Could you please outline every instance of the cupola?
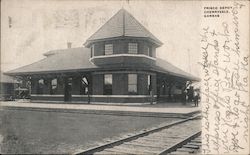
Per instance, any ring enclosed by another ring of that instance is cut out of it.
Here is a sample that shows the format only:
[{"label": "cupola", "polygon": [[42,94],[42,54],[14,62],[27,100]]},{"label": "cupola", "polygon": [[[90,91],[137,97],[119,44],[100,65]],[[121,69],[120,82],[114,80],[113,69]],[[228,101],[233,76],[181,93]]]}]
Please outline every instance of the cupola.
[{"label": "cupola", "polygon": [[90,61],[97,65],[108,65],[113,64],[132,65],[136,64],[143,65],[149,65],[155,61],[156,53],[156,48],[162,45],[162,42],[158,39],[141,24],[128,12],[124,9],[121,9],[112,17],[98,30],[91,36],[87,40],[84,44],[87,48],[91,48],[91,56]]}]

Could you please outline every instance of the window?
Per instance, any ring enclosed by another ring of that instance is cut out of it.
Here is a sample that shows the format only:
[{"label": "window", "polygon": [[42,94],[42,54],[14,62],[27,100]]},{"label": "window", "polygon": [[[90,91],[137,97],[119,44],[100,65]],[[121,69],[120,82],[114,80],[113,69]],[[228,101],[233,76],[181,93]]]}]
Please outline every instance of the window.
[{"label": "window", "polygon": [[44,85],[44,79],[40,79],[38,82],[40,86],[40,84],[43,85]]},{"label": "window", "polygon": [[91,47],[91,57],[95,56],[94,55],[94,46],[95,48],[94,43]]},{"label": "window", "polygon": [[152,47],[150,45],[146,45],[145,49],[143,50],[145,50],[144,53],[149,56],[152,56]]},{"label": "window", "polygon": [[80,95],[87,95],[88,93],[88,81],[86,77],[82,77],[84,78],[81,78],[80,87]]},{"label": "window", "polygon": [[128,53],[133,54],[137,54],[138,52],[138,44],[136,43],[129,43],[128,46]]},{"label": "window", "polygon": [[146,50],[148,51],[146,51],[148,56],[150,56],[150,49],[147,45]]},{"label": "window", "polygon": [[137,94],[137,74],[128,74],[128,94]]},{"label": "window", "polygon": [[105,74],[104,77],[104,95],[112,95],[112,74]]},{"label": "window", "polygon": [[51,94],[55,94],[57,89],[57,79],[52,79],[51,82]]},{"label": "window", "polygon": [[148,75],[147,79],[148,77],[148,89],[149,95],[151,90],[152,90],[151,81],[151,75]]},{"label": "window", "polygon": [[68,78],[67,81],[68,85],[71,86],[72,86],[72,81],[73,79],[72,78]]},{"label": "window", "polygon": [[56,89],[57,87],[57,79],[53,79],[52,81],[51,79],[51,83],[52,89]]},{"label": "window", "polygon": [[105,55],[109,55],[113,54],[113,44],[105,44]]},{"label": "window", "polygon": [[38,79],[38,84],[37,93],[39,94],[43,94],[44,83],[44,79],[40,79],[39,81]]}]

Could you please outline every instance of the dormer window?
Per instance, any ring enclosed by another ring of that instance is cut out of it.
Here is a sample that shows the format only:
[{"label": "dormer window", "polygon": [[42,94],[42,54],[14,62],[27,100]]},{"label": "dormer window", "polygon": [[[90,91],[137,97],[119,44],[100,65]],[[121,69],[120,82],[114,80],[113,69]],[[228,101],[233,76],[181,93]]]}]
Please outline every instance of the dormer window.
[{"label": "dormer window", "polygon": [[128,43],[128,53],[131,54],[138,54],[138,44],[136,43]]},{"label": "dormer window", "polygon": [[150,49],[147,45],[146,49],[147,55],[150,56]]},{"label": "dormer window", "polygon": [[152,57],[152,47],[149,45],[145,45],[144,51],[145,55]]},{"label": "dormer window", "polygon": [[105,55],[109,55],[113,54],[113,44],[105,44]]}]

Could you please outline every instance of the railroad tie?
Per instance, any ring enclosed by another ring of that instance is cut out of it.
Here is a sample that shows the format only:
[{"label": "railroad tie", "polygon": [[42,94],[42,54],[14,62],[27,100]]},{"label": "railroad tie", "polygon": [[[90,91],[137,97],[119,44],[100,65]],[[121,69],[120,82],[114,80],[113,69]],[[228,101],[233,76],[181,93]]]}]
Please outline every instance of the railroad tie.
[{"label": "railroad tie", "polygon": [[187,144],[191,145],[200,147],[202,144],[200,143],[192,142],[192,141]]},{"label": "railroad tie", "polygon": [[108,139],[104,142],[108,143],[100,146],[95,147],[78,154],[95,154],[99,155],[104,154],[148,154],[152,155],[157,154],[163,154],[167,153],[172,154],[184,154],[195,153],[200,149],[201,145],[201,138],[196,138],[200,132],[199,120],[195,120],[191,119],[177,121],[171,124],[164,127],[154,128],[150,130],[145,130],[137,134],[130,134],[120,139],[116,140],[112,142],[112,141]]},{"label": "railroad tie", "polygon": [[197,149],[199,149],[199,146],[187,144],[182,147],[186,148]]},{"label": "railroad tie", "polygon": [[179,148],[175,151],[182,152],[194,153],[196,151],[194,149],[186,148]]}]

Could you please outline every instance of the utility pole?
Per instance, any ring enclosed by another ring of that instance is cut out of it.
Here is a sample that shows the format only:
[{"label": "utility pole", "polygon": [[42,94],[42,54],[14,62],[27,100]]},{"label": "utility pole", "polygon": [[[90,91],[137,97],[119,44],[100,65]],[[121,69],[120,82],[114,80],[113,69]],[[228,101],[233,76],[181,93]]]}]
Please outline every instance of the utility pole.
[{"label": "utility pole", "polygon": [[189,67],[188,70],[189,68],[189,73],[191,73],[191,69],[190,56],[190,49],[187,49],[188,53],[188,64],[189,62],[188,67]]}]

